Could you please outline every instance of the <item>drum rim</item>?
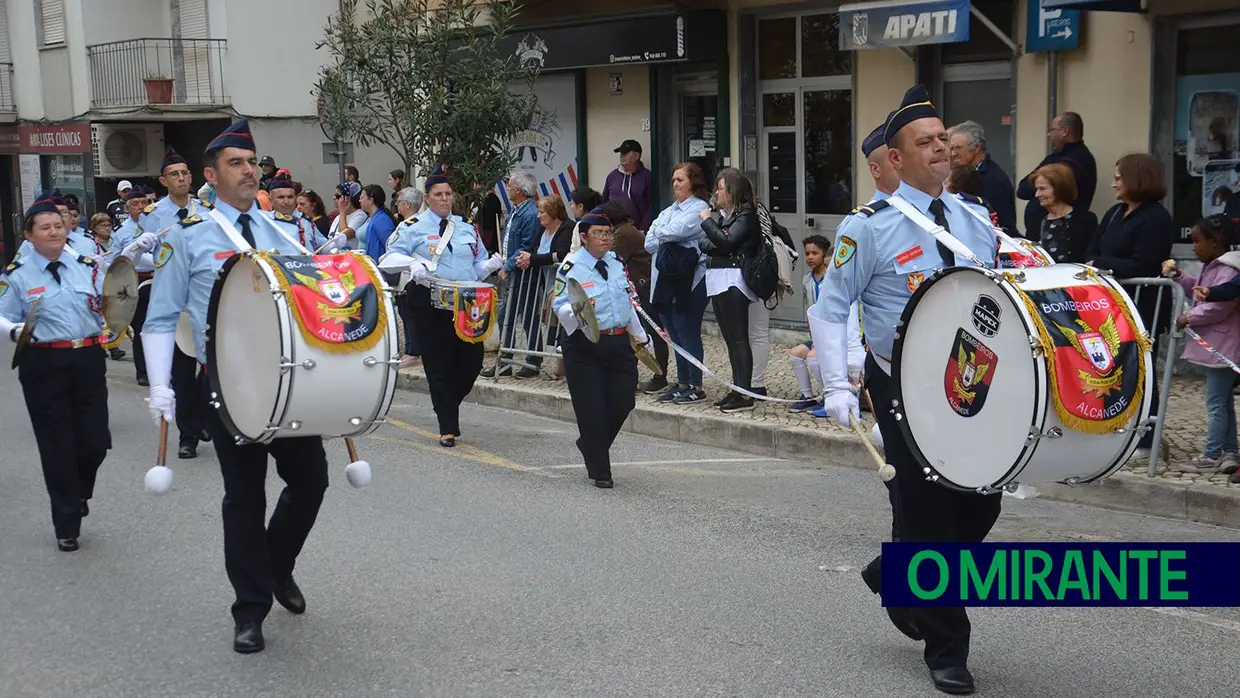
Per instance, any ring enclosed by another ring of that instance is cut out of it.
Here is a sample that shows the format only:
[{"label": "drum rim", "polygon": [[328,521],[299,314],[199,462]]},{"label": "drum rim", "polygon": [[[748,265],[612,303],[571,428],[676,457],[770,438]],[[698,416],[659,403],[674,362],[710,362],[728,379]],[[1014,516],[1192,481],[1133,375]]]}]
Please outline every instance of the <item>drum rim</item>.
[{"label": "drum rim", "polygon": [[[891,407],[898,411],[902,418],[894,420],[907,448],[921,467],[923,474],[928,467],[932,475],[938,475],[938,483],[956,491],[977,492],[983,488],[962,486],[952,481],[930,463],[911,433],[900,380],[902,356],[906,329],[912,314],[930,287],[950,275],[967,271],[978,271],[977,267],[949,267],[935,272],[914,291],[901,314],[891,362],[892,372],[889,383],[890,400],[898,403]],[[989,485],[990,489],[1001,491],[1009,482],[1014,473],[1022,471],[1035,455],[1039,443],[1037,439],[1031,442],[1027,440],[1015,462],[999,477],[993,481],[1004,485]],[[1049,400],[1042,406],[1040,423],[1035,399],[1029,429],[1045,423]],[[1000,286],[1009,282],[993,270],[985,269],[983,273]],[[1020,308],[1019,317],[1027,333],[1031,331],[1024,309]],[[1034,370],[1035,396],[1041,388],[1042,380],[1038,370]],[[1045,357],[1035,357],[1034,365],[1041,365],[1045,371]]]},{"label": "drum rim", "polygon": [[[208,389],[213,395],[213,402],[219,405],[214,408],[222,424],[238,444],[253,443],[268,443],[274,439],[276,430],[265,430],[265,437],[256,439],[243,435],[229,414],[224,394],[219,382],[220,378],[218,369],[210,370],[216,366],[215,335],[216,322],[223,285],[230,271],[243,259],[248,257],[254,262],[261,261],[260,257],[239,252],[228,258],[217,273],[209,301],[205,332],[205,351],[208,370],[206,372]],[[287,395],[291,381],[290,372],[280,370],[276,404],[267,423],[274,423],[277,410],[283,413],[287,408]],[[284,321],[277,316],[282,336],[284,333]]]}]

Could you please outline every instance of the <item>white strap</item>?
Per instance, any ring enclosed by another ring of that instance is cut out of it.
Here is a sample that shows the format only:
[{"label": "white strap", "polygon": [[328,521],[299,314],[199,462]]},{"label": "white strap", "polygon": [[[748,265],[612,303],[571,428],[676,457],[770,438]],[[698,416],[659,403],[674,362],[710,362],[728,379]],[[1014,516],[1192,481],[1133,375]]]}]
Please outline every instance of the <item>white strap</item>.
[{"label": "white strap", "polygon": [[[981,214],[966,204],[964,207],[966,211],[992,229],[995,233],[1003,242],[1015,247],[1021,247],[1018,243],[1000,227],[994,225],[993,221],[988,217]],[[968,203],[963,198],[958,196],[962,202]]]},{"label": "white strap", "polygon": [[[233,244],[235,248],[240,251],[252,248],[232,223],[217,209],[212,209],[210,213],[211,218],[218,224]],[[312,254],[295,239],[279,228],[275,228],[278,234],[302,254],[307,255]],[[255,216],[251,215],[251,221]]]},{"label": "white strap", "polygon": [[898,210],[954,253],[958,257],[964,257],[979,267],[985,266],[968,247],[943,227],[933,222],[911,203],[897,193],[886,199]]},{"label": "white strap", "polygon": [[453,235],[455,227],[455,222],[450,216],[447,220],[448,224],[437,246],[433,246],[435,251],[427,266],[430,272],[436,271],[438,261],[449,243]]}]

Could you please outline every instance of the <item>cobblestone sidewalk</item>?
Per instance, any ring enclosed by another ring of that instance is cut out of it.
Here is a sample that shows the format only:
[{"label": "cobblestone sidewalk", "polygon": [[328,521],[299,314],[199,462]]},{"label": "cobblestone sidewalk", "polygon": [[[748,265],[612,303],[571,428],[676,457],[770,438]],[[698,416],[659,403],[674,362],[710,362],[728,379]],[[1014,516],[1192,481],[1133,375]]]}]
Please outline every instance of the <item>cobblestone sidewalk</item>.
[{"label": "cobblestone sidewalk", "polygon": [[[1228,485],[1227,475],[1182,473],[1174,465],[1187,462],[1200,452],[1205,439],[1204,382],[1199,376],[1181,375],[1175,377],[1168,405],[1168,418],[1162,434],[1167,456],[1159,459],[1157,477],[1161,479],[1213,484],[1220,487],[1240,489],[1240,485]],[[692,405],[659,404],[654,396],[638,393],[638,405],[658,405],[662,408],[701,413],[710,412],[732,419],[760,421],[771,425],[840,431],[847,431],[832,420],[814,418],[807,413],[787,413],[787,403],[761,402],[752,411],[723,415],[711,404],[727,392],[723,386],[707,378],[704,385],[709,399]],[[786,354],[791,345],[773,345],[766,373],[766,388],[772,397],[791,399],[799,394],[794,373]],[[554,376],[556,361],[546,361],[538,378],[480,377],[479,381],[519,384],[527,388],[536,388],[567,395],[565,380]],[[730,369],[725,346],[720,336],[707,334],[704,338],[705,356],[704,363],[724,379],[730,378]],[[1134,458],[1124,468],[1131,472],[1145,476],[1149,463],[1148,458]],[[488,352],[483,365],[488,370],[495,364],[496,352]],[[650,371],[639,365],[640,379],[644,382],[651,377]],[[874,423],[871,415],[862,412],[867,429]],[[669,368],[669,380],[675,376],[674,357]],[[421,373],[421,366],[407,370]]]}]

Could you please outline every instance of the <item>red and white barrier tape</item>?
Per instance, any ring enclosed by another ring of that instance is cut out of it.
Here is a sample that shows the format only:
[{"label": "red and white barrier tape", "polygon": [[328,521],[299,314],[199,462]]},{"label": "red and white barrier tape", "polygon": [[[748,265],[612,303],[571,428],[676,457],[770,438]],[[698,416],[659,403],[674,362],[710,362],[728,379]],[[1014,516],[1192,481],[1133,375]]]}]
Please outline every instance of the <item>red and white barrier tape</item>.
[{"label": "red and white barrier tape", "polygon": [[1240,366],[1223,355],[1205,340],[1200,335],[1190,328],[1185,327],[1185,332],[1210,353],[1221,361],[1235,372],[1240,374]]}]

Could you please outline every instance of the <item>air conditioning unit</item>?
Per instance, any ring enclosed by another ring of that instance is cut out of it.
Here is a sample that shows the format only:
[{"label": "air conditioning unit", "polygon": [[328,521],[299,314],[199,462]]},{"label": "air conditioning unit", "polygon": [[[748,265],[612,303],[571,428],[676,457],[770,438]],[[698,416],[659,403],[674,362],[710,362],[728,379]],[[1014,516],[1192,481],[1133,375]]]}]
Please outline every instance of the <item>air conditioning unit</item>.
[{"label": "air conditioning unit", "polygon": [[163,124],[134,124],[92,123],[91,128],[91,138],[95,177],[116,178],[158,176],[165,150],[164,129]]}]

